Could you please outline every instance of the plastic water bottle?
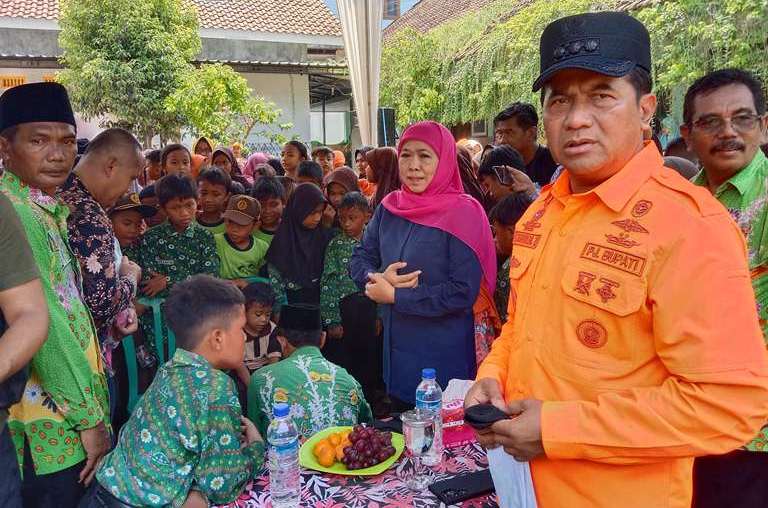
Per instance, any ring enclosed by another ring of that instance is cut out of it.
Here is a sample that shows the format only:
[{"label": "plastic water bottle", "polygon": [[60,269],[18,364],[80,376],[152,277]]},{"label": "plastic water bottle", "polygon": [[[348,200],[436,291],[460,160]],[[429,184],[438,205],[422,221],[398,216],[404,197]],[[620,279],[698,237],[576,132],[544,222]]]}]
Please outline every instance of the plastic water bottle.
[{"label": "plastic water bottle", "polygon": [[271,501],[274,508],[293,508],[299,506],[301,487],[301,482],[299,460],[299,446],[298,431],[291,418],[289,405],[284,403],[278,403],[273,406],[273,418],[267,430],[267,439],[269,446],[269,453],[268,457]]},{"label": "plastic water bottle", "polygon": [[442,390],[436,380],[436,372],[434,368],[426,368],[422,370],[422,380],[416,391],[416,408],[432,412],[435,416],[434,439],[433,444],[427,453],[423,456],[422,461],[425,465],[431,466],[435,466],[440,464],[442,460],[443,449],[442,428]]}]

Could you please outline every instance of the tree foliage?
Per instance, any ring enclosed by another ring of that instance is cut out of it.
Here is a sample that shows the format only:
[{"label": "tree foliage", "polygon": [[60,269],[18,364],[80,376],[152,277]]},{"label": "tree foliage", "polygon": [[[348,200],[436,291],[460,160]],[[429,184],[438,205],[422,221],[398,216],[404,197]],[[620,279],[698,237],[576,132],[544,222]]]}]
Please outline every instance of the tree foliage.
[{"label": "tree foliage", "polygon": [[[273,124],[279,117],[280,111],[261,97],[254,96],[245,78],[228,66],[220,64],[203,64],[199,69],[184,76],[180,84],[166,101],[166,108],[169,112],[184,118],[195,136],[205,136],[219,143],[228,145],[236,141],[243,141],[256,124]],[[269,137],[274,137],[274,133],[268,129],[259,133]]]},{"label": "tree foliage", "polygon": [[181,78],[193,70],[190,63],[201,49],[196,10],[187,7],[179,0],[61,0],[61,27],[60,44],[63,50],[62,62],[65,67],[58,79],[69,88],[75,108],[88,119],[104,115],[111,119],[106,124],[125,126],[146,139],[157,133],[166,138],[177,135],[185,120],[162,106],[180,82]]},{"label": "tree foliage", "polygon": [[638,11],[636,15],[647,26],[652,38],[655,73],[657,88],[668,90],[680,85],[687,86],[694,80],[707,72],[726,67],[737,67],[752,71],[760,77],[764,83],[768,83],[768,49],[766,35],[768,31],[768,0],[720,0],[716,2],[703,2],[699,0],[668,0]]},{"label": "tree foliage", "polygon": [[[509,103],[518,100],[539,103],[530,88],[539,71],[539,40],[545,25],[560,17],[590,11],[616,9],[622,3],[615,0],[597,2],[590,0],[494,0],[478,11],[467,13],[425,33],[408,30],[399,31],[382,49],[381,105],[395,108],[399,126],[423,119],[435,119],[449,125],[490,118]],[[677,111],[677,95],[694,79],[707,71],[727,66],[736,66],[755,71],[764,81],[768,81],[768,61],[766,51],[766,34],[768,30],[768,0],[662,0],[650,6],[632,13],[643,21],[651,33],[657,93],[669,98],[671,112]]]}]

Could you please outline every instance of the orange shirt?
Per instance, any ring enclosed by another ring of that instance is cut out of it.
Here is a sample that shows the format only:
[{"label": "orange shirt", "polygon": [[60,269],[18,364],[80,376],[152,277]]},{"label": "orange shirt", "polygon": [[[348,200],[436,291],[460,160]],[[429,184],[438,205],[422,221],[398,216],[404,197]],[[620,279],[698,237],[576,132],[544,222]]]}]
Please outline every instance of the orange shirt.
[{"label": "orange shirt", "polygon": [[751,439],[768,417],[768,361],[759,326],[747,265],[745,242],[726,211],[705,189],[697,188],[666,167],[653,144],[648,144],[617,174],[587,194],[571,195],[568,171],[543,191],[516,226],[510,272],[511,294],[508,321],[477,376],[499,380],[507,401],[531,397],[544,400],[541,423],[545,457],[531,461],[531,471],[540,508],[648,507],[690,507],[693,456],[730,452]]}]

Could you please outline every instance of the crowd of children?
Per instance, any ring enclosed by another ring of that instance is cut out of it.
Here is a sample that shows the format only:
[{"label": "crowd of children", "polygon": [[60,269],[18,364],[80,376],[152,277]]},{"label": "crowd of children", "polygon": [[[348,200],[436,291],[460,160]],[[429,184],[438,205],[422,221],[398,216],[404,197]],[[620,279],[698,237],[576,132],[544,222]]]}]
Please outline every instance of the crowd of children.
[{"label": "crowd of children", "polygon": [[[142,191],[125,195],[108,211],[121,252],[140,265],[143,274],[136,303],[140,326],[135,336],[137,364],[142,373],[144,393],[115,448],[98,471],[93,503],[115,498],[133,504],[178,504],[199,495],[211,501],[228,499],[242,484],[248,472],[262,464],[263,447],[258,433],[265,434],[273,402],[287,402],[304,438],[330,425],[351,424],[387,415],[390,409],[382,377],[382,332],[378,306],[362,292],[349,275],[349,263],[375,207],[389,193],[400,187],[395,149],[365,147],[356,153],[356,171],[344,165],[344,157],[324,146],[310,152],[300,141],[286,142],[279,161],[259,153],[245,163],[247,178],[232,150],[215,148],[203,137],[191,150],[177,143],[147,154],[147,166],[140,178]],[[499,201],[489,214],[497,235],[497,248],[502,269],[495,302],[501,313],[505,310],[513,226],[532,200],[527,194],[516,192]],[[225,455],[232,459],[232,471],[218,466],[190,473],[190,463],[212,461]],[[204,438],[201,420],[215,422],[216,444]],[[238,404],[217,415],[215,400],[236,397]],[[156,481],[172,468],[176,472],[173,483]],[[167,420],[176,422],[173,436],[162,431]],[[245,341],[235,340],[235,329],[243,329]],[[151,457],[164,456],[161,465]],[[196,407],[205,397],[209,404]]]}]

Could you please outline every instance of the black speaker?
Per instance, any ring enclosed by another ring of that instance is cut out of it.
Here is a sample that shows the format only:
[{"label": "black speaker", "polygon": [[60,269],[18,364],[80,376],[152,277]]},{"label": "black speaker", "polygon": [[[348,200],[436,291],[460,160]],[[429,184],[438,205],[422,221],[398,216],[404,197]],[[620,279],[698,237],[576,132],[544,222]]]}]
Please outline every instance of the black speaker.
[{"label": "black speaker", "polygon": [[379,108],[378,113],[378,146],[395,146],[397,138],[395,119],[395,110],[392,108]]}]

